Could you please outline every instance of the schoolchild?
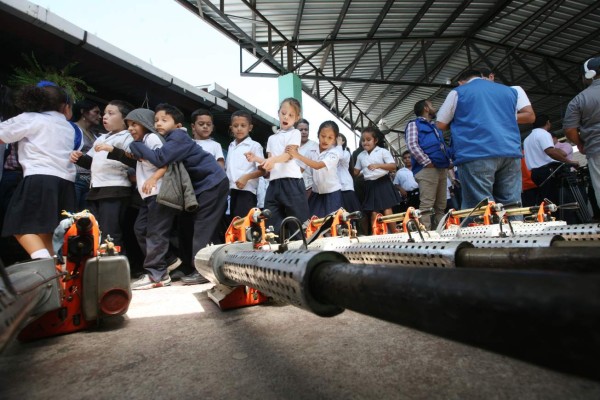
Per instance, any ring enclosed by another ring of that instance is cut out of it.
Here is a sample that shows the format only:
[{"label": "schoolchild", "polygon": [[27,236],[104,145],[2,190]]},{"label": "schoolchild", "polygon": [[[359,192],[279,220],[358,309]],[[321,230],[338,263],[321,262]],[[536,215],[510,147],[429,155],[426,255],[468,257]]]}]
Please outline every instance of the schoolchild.
[{"label": "schoolchild", "polygon": [[[298,150],[301,155],[306,156],[313,151],[318,151],[318,143],[310,139],[309,138],[309,130],[310,125],[308,120],[301,118],[296,124],[296,128],[300,131],[301,135],[301,144]],[[307,199],[309,198],[312,191],[313,184],[312,179],[312,173],[311,168],[297,160],[302,170],[306,193]]]},{"label": "schoolchild", "polygon": [[14,236],[31,258],[49,258],[53,256],[52,235],[60,220],[62,210],[73,210],[75,205],[74,183],[76,174],[75,166],[68,161],[70,152],[81,147],[81,137],[67,120],[72,116],[71,101],[66,91],[49,81],[41,81],[35,86],[26,86],[18,93],[17,106],[25,112],[0,123],[0,144],[18,142],[17,147],[20,163],[23,170],[23,179],[18,185],[10,201],[1,236]]},{"label": "schoolchild", "polygon": [[339,132],[339,128],[335,122],[331,121],[325,121],[320,126],[318,132],[318,149],[310,152],[305,156],[299,153],[297,148],[293,146],[288,147],[286,150],[291,156],[301,161],[311,168],[312,173],[313,189],[308,201],[311,214],[318,217],[323,217],[330,213],[337,211],[342,207],[342,203],[341,184],[337,172],[339,161],[339,152],[336,148]]},{"label": "schoolchild", "polygon": [[156,167],[161,168],[172,163],[182,162],[191,179],[197,201],[200,206],[197,212],[193,214],[194,228],[191,261],[195,258],[196,253],[207,245],[227,205],[226,198],[229,184],[225,173],[212,155],[202,149],[181,127],[184,121],[184,115],[179,109],[169,104],[161,103],[155,109],[155,129],[165,140],[162,147],[151,149],[141,142],[135,142],[130,145],[131,151],[135,157],[146,160]]},{"label": "schoolchild", "polygon": [[133,108],[132,104],[119,100],[111,100],[105,108],[102,121],[104,127],[108,132],[99,136],[94,143],[92,148],[85,155],[80,151],[72,151],[70,160],[80,166],[91,170],[91,185],[87,197],[87,207],[97,220],[104,240],[109,235],[115,245],[124,247],[123,229],[125,214],[132,194],[130,174],[130,167],[116,160],[109,159],[107,148],[116,147],[127,151],[133,139],[128,130],[124,118]]},{"label": "schoolchild", "polygon": [[[354,168],[354,175],[363,174],[365,181],[365,199],[363,205],[363,210],[371,212],[371,226],[374,224],[377,213],[388,215],[392,213],[392,207],[399,204],[401,200],[399,193],[395,189],[390,178],[389,174],[396,171],[396,164],[390,152],[386,149],[377,145],[379,141],[379,137],[374,127],[368,127],[363,130],[361,138],[361,144],[364,150],[358,155],[356,164]],[[391,223],[387,225],[390,232],[396,232],[395,224]]]},{"label": "schoolchild", "polygon": [[[170,234],[175,218],[178,213],[176,209],[162,205],[156,201],[162,183],[162,179],[168,167],[157,168],[146,160],[140,159],[136,161],[131,154],[116,148],[106,148],[110,152],[109,159],[117,159],[136,169],[136,180],[137,188],[142,200],[134,226],[134,231],[141,250],[144,256],[143,268],[147,272],[131,284],[132,290],[148,289],[170,285],[171,281],[168,268]],[[132,111],[125,118],[130,133],[134,140],[145,144],[149,149],[161,148],[163,139],[154,130],[154,112],[148,109],[140,108]]]},{"label": "schoolchild", "polygon": [[214,128],[214,117],[208,110],[202,109],[196,109],[191,115],[191,124],[195,142],[214,157],[223,169],[225,166],[225,161],[222,148],[220,143],[212,139],[211,135],[212,135]]},{"label": "schoolchild", "polygon": [[244,155],[249,152],[256,154],[263,154],[263,148],[261,145],[250,138],[249,134],[253,127],[251,114],[246,111],[241,110],[233,113],[231,119],[230,130],[235,139],[229,145],[226,162],[226,173],[229,180],[230,196],[230,215],[233,217],[237,216],[244,217],[248,213],[250,209],[257,206],[257,196],[258,178],[264,175],[264,171],[260,170],[254,162],[249,162]]},{"label": "schoolchild", "polygon": [[337,139],[337,148],[340,154],[340,161],[337,170],[341,185],[343,208],[349,212],[361,211],[362,207],[354,190],[354,182],[350,172],[351,153],[347,147],[347,141],[346,136],[340,133]]},{"label": "schoolchild", "polygon": [[301,140],[301,132],[293,127],[301,116],[301,106],[298,100],[294,98],[286,98],[281,103],[279,110],[280,129],[274,134],[269,137],[267,144],[267,160],[260,155],[250,152],[246,153],[247,161],[259,163],[262,168],[270,173],[269,184],[266,194],[264,207],[272,212],[268,224],[273,226],[275,234],[279,234],[280,225],[284,218],[292,216],[303,222],[307,221],[309,217],[309,212],[302,175],[301,168],[286,151],[287,146],[299,147]]}]

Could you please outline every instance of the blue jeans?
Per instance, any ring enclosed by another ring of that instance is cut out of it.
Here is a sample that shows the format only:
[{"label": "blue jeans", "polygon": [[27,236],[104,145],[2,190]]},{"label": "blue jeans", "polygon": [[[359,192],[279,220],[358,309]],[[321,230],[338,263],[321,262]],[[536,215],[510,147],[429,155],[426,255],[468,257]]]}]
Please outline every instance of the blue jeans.
[{"label": "blue jeans", "polygon": [[506,204],[521,201],[522,180],[520,159],[516,158],[488,158],[469,162],[458,166],[458,169],[461,182],[462,194],[462,200],[461,209],[474,208],[482,199],[487,198],[497,203]]}]

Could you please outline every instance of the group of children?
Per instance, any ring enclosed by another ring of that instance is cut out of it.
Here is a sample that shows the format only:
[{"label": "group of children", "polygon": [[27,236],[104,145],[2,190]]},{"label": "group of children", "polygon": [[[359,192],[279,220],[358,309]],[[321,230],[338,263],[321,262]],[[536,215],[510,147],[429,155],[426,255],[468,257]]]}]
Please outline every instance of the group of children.
[{"label": "group of children", "polygon": [[[305,155],[300,154],[301,135],[296,125],[301,116],[301,105],[294,97],[283,100],[278,111],[281,128],[268,139],[265,159],[262,146],[249,137],[253,128],[251,115],[245,111],[237,111],[231,115],[230,131],[234,139],[229,146],[226,161],[219,143],[210,138],[213,128],[213,117],[207,110],[193,112],[191,124],[195,140],[183,128],[184,116],[180,110],[170,104],[160,104],[154,110],[136,109],[123,101],[113,100],[106,106],[102,120],[106,133],[98,137],[85,155],[81,150],[81,143],[77,144],[77,130],[67,122],[71,115],[71,102],[63,89],[51,83],[21,91],[21,108],[25,113],[0,124],[0,142],[18,142],[20,159],[25,177],[11,203],[13,212],[7,218],[2,234],[15,236],[32,258],[52,257],[51,237],[63,209],[74,210],[75,164],[92,171],[86,206],[98,220],[103,237],[110,236],[117,246],[124,244],[121,223],[131,195],[131,182],[135,181],[142,201],[133,229],[144,256],[143,265],[146,273],[132,284],[132,289],[145,289],[170,285],[169,272],[182,262],[168,250],[171,228],[180,211],[162,203],[158,197],[167,168],[178,164],[187,174],[199,209],[188,216],[192,257],[210,242],[229,202],[230,216],[245,216],[257,203],[258,178],[265,176],[270,180],[263,205],[272,212],[268,222],[278,234],[283,219],[292,216],[305,223],[312,215],[322,217],[343,207],[350,211],[364,210],[391,213],[391,208],[400,201],[389,177],[396,165],[389,151],[379,146],[376,131],[368,128],[362,133],[361,144],[365,150],[359,155],[353,173],[364,177],[366,184],[366,198],[361,208],[356,198],[348,168],[350,157],[336,122],[326,121],[318,128],[319,147]],[[302,174],[304,169],[312,171],[312,193],[307,200]]]}]

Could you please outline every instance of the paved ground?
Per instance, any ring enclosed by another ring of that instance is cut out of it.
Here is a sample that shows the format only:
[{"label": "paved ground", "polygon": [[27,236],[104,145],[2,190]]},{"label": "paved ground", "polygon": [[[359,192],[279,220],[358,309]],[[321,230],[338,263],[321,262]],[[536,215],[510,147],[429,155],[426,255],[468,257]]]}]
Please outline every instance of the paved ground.
[{"label": "paved ground", "polygon": [[188,286],[177,286],[136,292],[127,316],[104,326],[100,330],[75,333],[28,343],[14,342],[0,359],[0,399],[262,399],[600,399],[600,383],[548,370],[519,361],[348,311],[327,320],[288,305],[272,304],[222,312],[207,298],[206,291],[211,284]]}]

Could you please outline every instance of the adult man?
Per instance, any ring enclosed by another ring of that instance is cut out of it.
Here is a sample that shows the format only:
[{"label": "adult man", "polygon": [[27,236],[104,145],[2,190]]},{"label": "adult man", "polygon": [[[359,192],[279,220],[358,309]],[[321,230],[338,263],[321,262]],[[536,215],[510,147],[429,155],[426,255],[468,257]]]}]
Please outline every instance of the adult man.
[{"label": "adult man", "polygon": [[[591,81],[590,86],[581,92],[568,104],[563,123],[563,128],[568,139],[576,145],[581,153],[586,155],[591,179],[595,194],[600,193],[600,74],[600,57],[596,57],[588,60],[584,63],[584,77],[587,81]],[[596,201],[600,207],[600,196],[596,195]]]},{"label": "adult man", "polygon": [[[301,144],[297,151],[303,156],[308,157],[308,154],[313,150],[318,151],[318,143],[314,141],[309,139],[309,122],[305,119],[300,119],[296,125],[301,134]],[[307,199],[311,195],[313,182],[312,179],[312,173],[311,168],[306,165],[300,161],[296,160],[303,170],[303,179],[305,186]]]},{"label": "adult man", "polygon": [[402,197],[402,203],[398,206],[398,210],[394,212],[405,212],[408,207],[418,208],[420,207],[419,196],[419,185],[415,179],[412,171],[411,156],[410,151],[407,150],[402,153],[402,159],[404,167],[398,169],[394,178],[394,185],[400,193]]},{"label": "adult man", "polygon": [[[520,160],[522,156],[520,134],[517,123],[517,90],[483,79],[479,70],[468,70],[459,77],[460,86],[452,90],[448,95],[438,113],[437,126],[443,130],[451,129],[454,154],[454,164],[458,166],[458,172],[462,185],[462,208],[472,208],[485,198],[504,204],[520,201],[521,185],[521,177]],[[532,123],[533,119],[530,115],[524,117],[522,123]]]},{"label": "adult man", "polygon": [[[527,95],[521,86],[509,86],[517,91],[517,124],[524,124],[533,122],[535,118],[535,114],[532,107]],[[495,74],[490,69],[486,68],[479,68],[483,78],[492,82],[495,82]]]},{"label": "adult man", "polygon": [[[538,192],[542,199],[546,198],[557,204],[559,203],[559,193],[561,181],[560,176],[564,173],[568,172],[568,167],[562,166],[562,163],[578,166],[578,162],[570,161],[562,150],[558,149],[554,146],[552,136],[549,131],[552,126],[548,115],[543,114],[537,116],[532,128],[534,128],[524,141],[524,148],[526,165],[531,172],[531,179],[538,187]],[[558,170],[560,168],[564,169],[564,171]]]},{"label": "adult man", "polygon": [[409,122],[405,129],[407,147],[411,154],[412,171],[419,186],[420,202],[420,208],[425,211],[434,208],[434,212],[431,216],[430,230],[436,229],[436,222],[443,217],[446,206],[447,178],[447,171],[451,164],[447,149],[444,141],[443,134],[432,121],[436,116],[436,111],[430,100],[420,100],[414,106],[414,112],[417,118]]}]

